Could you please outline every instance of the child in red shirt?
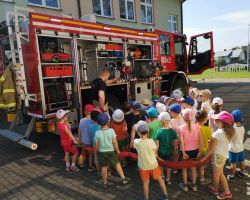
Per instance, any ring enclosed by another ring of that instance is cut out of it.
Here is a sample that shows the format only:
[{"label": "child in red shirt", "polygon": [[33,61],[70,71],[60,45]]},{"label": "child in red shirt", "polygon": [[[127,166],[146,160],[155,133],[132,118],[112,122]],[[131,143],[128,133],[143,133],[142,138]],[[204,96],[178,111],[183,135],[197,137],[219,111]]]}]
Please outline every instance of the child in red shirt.
[{"label": "child in red shirt", "polygon": [[[57,127],[58,133],[60,134],[61,140],[61,146],[63,147],[65,154],[66,171],[69,172],[76,172],[80,170],[76,167],[76,161],[78,156],[78,152],[77,148],[73,147],[72,148],[72,144],[76,144],[78,143],[72,133],[69,125],[67,119],[67,113],[70,111],[66,111],[61,109],[57,111],[56,116],[58,120]],[[70,164],[70,154],[73,154],[71,167]]]}]

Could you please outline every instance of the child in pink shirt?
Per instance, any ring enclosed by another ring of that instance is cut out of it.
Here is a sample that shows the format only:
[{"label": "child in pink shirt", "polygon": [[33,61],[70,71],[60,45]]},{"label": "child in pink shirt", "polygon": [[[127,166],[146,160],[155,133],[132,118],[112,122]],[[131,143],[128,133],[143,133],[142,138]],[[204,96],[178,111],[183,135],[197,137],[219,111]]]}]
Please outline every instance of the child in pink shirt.
[{"label": "child in pink shirt", "polygon": [[[185,121],[184,125],[180,126],[180,140],[182,155],[184,160],[191,159],[195,159],[201,157],[202,153],[202,139],[200,133],[200,129],[197,125],[192,123],[191,121],[193,116],[193,112],[192,109],[186,108],[186,109],[182,111],[182,116]],[[188,191],[187,182],[187,168],[183,168],[182,171],[183,183],[179,184],[180,188],[185,191]],[[192,184],[191,186],[193,191],[197,191],[196,180],[196,169],[195,167],[191,167],[192,177]]]}]

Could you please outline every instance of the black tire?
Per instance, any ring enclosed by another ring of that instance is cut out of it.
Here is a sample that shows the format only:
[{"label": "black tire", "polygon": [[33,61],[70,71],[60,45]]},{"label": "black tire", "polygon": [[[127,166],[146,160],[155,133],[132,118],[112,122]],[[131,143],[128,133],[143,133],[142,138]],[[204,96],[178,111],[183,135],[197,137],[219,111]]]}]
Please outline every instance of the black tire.
[{"label": "black tire", "polygon": [[175,82],[171,92],[171,94],[173,90],[174,91],[176,89],[180,89],[182,91],[183,95],[183,96],[187,96],[188,95],[188,91],[187,84],[184,80],[180,79],[176,79],[178,80],[175,80]]}]

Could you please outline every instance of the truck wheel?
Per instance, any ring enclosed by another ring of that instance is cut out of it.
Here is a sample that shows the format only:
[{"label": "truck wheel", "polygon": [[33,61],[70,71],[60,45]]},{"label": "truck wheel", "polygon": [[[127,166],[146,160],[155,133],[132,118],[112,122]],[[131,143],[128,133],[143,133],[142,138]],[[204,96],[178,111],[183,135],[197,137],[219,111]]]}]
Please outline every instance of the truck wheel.
[{"label": "truck wheel", "polygon": [[187,96],[188,94],[188,90],[187,85],[185,81],[181,79],[177,79],[179,80],[176,80],[172,89],[172,91],[176,89],[180,89],[182,92],[183,96]]}]

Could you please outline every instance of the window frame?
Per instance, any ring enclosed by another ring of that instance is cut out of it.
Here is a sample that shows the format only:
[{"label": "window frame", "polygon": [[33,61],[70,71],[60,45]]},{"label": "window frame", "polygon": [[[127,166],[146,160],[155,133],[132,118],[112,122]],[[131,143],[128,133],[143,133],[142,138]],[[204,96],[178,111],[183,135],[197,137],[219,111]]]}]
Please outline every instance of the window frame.
[{"label": "window frame", "polygon": [[46,0],[41,0],[42,4],[37,4],[29,2],[29,0],[27,0],[27,4],[31,6],[41,7],[46,8],[60,10],[61,8],[61,4],[60,0],[56,0],[58,5],[58,7],[54,7],[48,6],[46,4]]},{"label": "window frame", "polygon": [[[171,32],[178,32],[177,16],[178,15],[169,14],[168,17],[168,31]],[[174,24],[175,24],[175,26],[176,30],[171,30]],[[173,18],[174,16],[175,20],[174,22]],[[171,25],[172,26],[169,26],[169,22]]]},{"label": "window frame", "polygon": [[[171,55],[170,40],[170,36],[165,34],[161,34],[159,35],[160,37],[160,55],[163,56],[169,56]],[[166,42],[164,39],[164,43],[168,44],[166,45],[168,46],[164,46],[164,53],[162,53],[162,40],[163,42],[162,38],[165,37],[166,37],[168,41]]]},{"label": "window frame", "polygon": [[[151,0],[151,4],[146,1],[148,0],[144,0],[144,2],[141,1],[143,0],[140,0],[140,9],[142,5],[143,7],[144,5],[145,9],[146,14],[145,12],[146,16],[145,14],[146,21],[144,21],[146,22],[142,21],[142,17],[141,19],[141,23],[146,24],[154,24],[154,18],[153,5],[153,1],[155,0]],[[148,22],[147,9],[149,7],[151,7],[152,22]]]},{"label": "window frame", "polygon": [[97,14],[94,13],[94,11],[93,0],[92,1],[92,9],[93,13],[95,16],[109,18],[113,18],[113,5],[112,7],[113,3],[112,5],[113,1],[112,0],[108,0],[110,1],[110,4],[111,16],[108,16],[104,15],[103,0],[99,0],[100,2],[101,11],[101,15]]},{"label": "window frame", "polygon": [[[135,0],[124,0],[125,4],[125,6],[126,18],[122,18],[121,15],[121,4],[120,0],[119,0],[120,12],[120,19],[126,21],[135,22],[136,20],[135,5]],[[133,3],[133,7],[134,19],[133,20],[129,19],[128,18],[128,8],[127,4],[128,6],[127,2],[132,2]]]}]

